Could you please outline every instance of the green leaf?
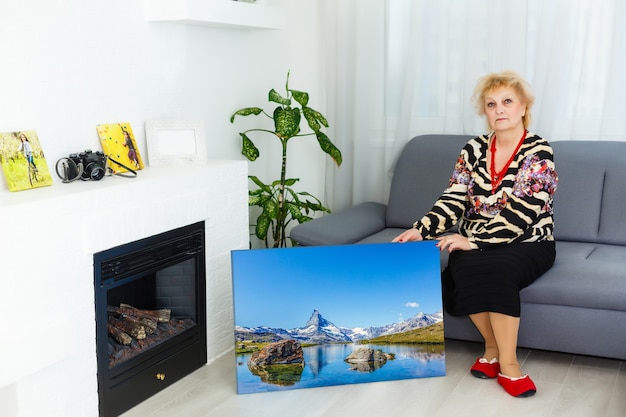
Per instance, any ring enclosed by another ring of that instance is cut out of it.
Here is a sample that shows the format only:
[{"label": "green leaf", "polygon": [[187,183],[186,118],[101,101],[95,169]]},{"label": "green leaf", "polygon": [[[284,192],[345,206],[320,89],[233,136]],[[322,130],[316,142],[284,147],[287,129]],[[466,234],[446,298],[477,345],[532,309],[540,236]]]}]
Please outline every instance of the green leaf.
[{"label": "green leaf", "polygon": [[264,192],[268,194],[272,194],[272,190],[270,186],[262,182],[258,177],[251,175],[247,177],[252,181]]},{"label": "green leaf", "polygon": [[320,124],[327,128],[330,127],[325,117],[319,112],[309,107],[303,107],[302,111],[309,125],[313,131],[317,131],[321,128]]},{"label": "green leaf", "polygon": [[315,212],[319,211],[330,212],[327,208],[322,205],[319,201],[303,200],[301,200],[300,203],[301,209],[305,211],[307,214],[311,212]]},{"label": "green leaf", "polygon": [[[297,182],[299,181],[299,178],[293,178],[289,179],[285,179],[285,186],[287,187],[292,186]],[[273,180],[272,186],[275,187],[279,186],[281,181],[279,180],[275,180],[274,182]]]},{"label": "green leaf", "polygon": [[308,103],[309,98],[309,94],[306,92],[304,92],[296,90],[289,90],[292,94],[293,98],[304,108]]},{"label": "green leaf", "polygon": [[276,90],[272,89],[271,88],[268,95],[268,99],[270,102],[274,102],[285,106],[290,106],[292,101],[288,98],[286,98],[279,94]]},{"label": "green leaf", "polygon": [[300,223],[304,223],[313,219],[312,217],[308,216],[302,216],[298,218],[295,219]]},{"label": "green leaf", "polygon": [[271,223],[271,219],[267,215],[265,212],[262,212],[257,219],[257,222],[255,228],[255,233],[258,238],[262,240],[266,238],[269,227]]},{"label": "green leaf", "polygon": [[314,110],[317,120],[324,126],[327,128],[329,127],[329,124],[326,118],[319,112],[315,110]]},{"label": "green leaf", "polygon": [[230,121],[232,123],[234,122],[235,116],[239,115],[240,116],[258,115],[258,114],[262,113],[262,109],[258,107],[249,107],[247,108],[243,108],[237,111],[231,116]]},{"label": "green leaf", "polygon": [[248,192],[249,196],[261,196],[265,194],[267,194],[263,189],[259,188],[260,189],[250,190]]},{"label": "green leaf", "polygon": [[287,208],[292,217],[298,221],[298,223],[301,223],[307,220],[304,220],[304,218],[309,216],[304,216],[302,212],[301,213],[301,209],[298,205],[291,203],[287,203]]},{"label": "green leaf", "polygon": [[307,214],[309,210],[313,212],[320,211],[326,212],[327,213],[331,213],[331,210],[322,205],[318,203],[306,202],[303,206],[307,208]]},{"label": "green leaf", "polygon": [[299,194],[301,194],[296,192],[291,188],[287,188],[287,192],[289,193],[291,197],[294,201],[299,202]]},{"label": "green leaf", "polygon": [[303,192],[305,191],[297,193],[300,195],[307,196],[308,196],[314,199],[319,202],[321,201],[319,199],[308,192]]},{"label": "green leaf", "polygon": [[250,195],[248,201],[248,206],[257,206],[262,207],[265,200],[266,199],[262,196],[258,195]]},{"label": "green leaf", "polygon": [[322,150],[330,156],[335,162],[339,167],[342,162],[342,156],[340,151],[330,140],[323,132],[317,130],[316,135],[319,144]]},{"label": "green leaf", "polygon": [[319,131],[321,128],[321,126],[316,117],[315,111],[308,107],[303,107],[302,111],[305,118],[310,128],[315,132]]},{"label": "green leaf", "polygon": [[250,175],[247,177],[257,185],[260,187],[264,187],[266,186],[258,177],[253,175]]},{"label": "green leaf", "polygon": [[273,218],[277,218],[279,209],[277,202],[272,199],[267,199],[263,207],[263,211],[268,217]]},{"label": "green leaf", "polygon": [[258,149],[245,133],[239,133],[242,138],[242,153],[248,160],[253,161],[257,159],[259,155],[259,151]]},{"label": "green leaf", "polygon": [[300,130],[299,123],[300,125],[301,116],[300,109],[296,108],[288,109],[284,109],[279,106],[274,111],[274,116],[275,130],[279,137],[286,139],[290,138],[298,134]]}]

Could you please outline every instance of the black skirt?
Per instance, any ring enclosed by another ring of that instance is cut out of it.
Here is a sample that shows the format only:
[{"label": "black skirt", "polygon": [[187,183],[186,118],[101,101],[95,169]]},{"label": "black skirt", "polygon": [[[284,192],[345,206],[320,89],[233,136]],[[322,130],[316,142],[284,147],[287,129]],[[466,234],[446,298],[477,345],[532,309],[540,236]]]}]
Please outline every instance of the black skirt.
[{"label": "black skirt", "polygon": [[520,317],[520,290],[531,284],[552,266],[556,253],[554,241],[540,242],[505,244],[486,250],[454,251],[450,253],[448,265],[442,273],[443,304],[447,313],[453,316],[463,316],[483,312],[496,312],[516,317]]}]

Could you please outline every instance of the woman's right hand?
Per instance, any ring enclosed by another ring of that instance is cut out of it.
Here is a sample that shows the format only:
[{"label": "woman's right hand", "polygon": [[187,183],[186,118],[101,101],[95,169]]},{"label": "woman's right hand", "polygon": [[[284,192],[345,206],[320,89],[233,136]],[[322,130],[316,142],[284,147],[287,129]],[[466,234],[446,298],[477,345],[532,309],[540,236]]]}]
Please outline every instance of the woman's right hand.
[{"label": "woman's right hand", "polygon": [[412,228],[405,231],[393,239],[392,242],[400,242],[402,243],[412,241],[419,241],[423,240],[423,238],[420,232],[416,229]]}]

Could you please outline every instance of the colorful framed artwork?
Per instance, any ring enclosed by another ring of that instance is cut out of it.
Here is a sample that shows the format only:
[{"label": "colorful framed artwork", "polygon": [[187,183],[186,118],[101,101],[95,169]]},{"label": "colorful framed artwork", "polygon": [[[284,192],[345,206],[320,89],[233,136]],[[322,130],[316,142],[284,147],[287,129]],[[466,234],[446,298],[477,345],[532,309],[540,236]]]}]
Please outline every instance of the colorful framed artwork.
[{"label": "colorful framed artwork", "polygon": [[234,303],[237,392],[241,394],[439,376],[445,375],[445,358],[440,271],[440,252],[433,241],[392,243],[243,250],[231,252]]},{"label": "colorful framed artwork", "polygon": [[144,166],[130,123],[115,123],[113,124],[101,124],[96,127],[97,131],[104,153],[109,159],[108,166],[115,174],[128,172],[127,167],[135,171],[143,169]]},{"label": "colorful framed artwork", "polygon": [[29,131],[20,131],[5,133],[0,133],[0,162],[10,191],[18,191],[52,185],[53,181],[36,131],[31,130]]}]

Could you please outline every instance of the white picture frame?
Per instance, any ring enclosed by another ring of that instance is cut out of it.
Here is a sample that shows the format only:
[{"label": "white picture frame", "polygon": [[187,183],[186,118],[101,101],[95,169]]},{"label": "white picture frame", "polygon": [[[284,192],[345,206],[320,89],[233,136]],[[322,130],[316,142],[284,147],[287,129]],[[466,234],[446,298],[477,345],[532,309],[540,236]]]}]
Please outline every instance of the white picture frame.
[{"label": "white picture frame", "polygon": [[198,120],[154,119],[145,121],[146,138],[148,154],[148,161],[150,166],[185,164],[197,164],[206,163],[208,158],[206,150],[206,140],[204,134],[204,125],[202,121]]}]

